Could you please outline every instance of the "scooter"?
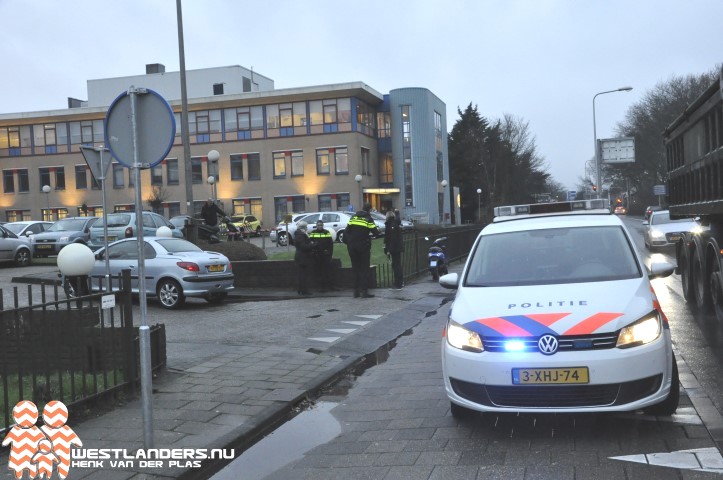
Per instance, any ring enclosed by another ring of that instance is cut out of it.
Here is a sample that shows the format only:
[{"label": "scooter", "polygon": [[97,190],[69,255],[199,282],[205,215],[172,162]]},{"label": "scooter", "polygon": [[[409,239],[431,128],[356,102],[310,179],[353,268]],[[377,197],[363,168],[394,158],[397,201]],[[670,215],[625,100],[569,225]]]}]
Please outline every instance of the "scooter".
[{"label": "scooter", "polygon": [[[218,236],[220,229],[219,225],[211,226],[204,224],[198,224],[197,229],[199,239],[205,240],[212,244],[219,243],[220,239]],[[224,216],[221,220],[225,225],[227,230],[227,239],[230,241],[234,239],[241,239],[241,232],[232,222],[228,216]]]},{"label": "scooter", "polygon": [[447,237],[440,237],[433,242],[428,251],[428,258],[429,270],[432,276],[433,281],[438,281],[439,277],[448,273],[446,254],[446,243]]}]

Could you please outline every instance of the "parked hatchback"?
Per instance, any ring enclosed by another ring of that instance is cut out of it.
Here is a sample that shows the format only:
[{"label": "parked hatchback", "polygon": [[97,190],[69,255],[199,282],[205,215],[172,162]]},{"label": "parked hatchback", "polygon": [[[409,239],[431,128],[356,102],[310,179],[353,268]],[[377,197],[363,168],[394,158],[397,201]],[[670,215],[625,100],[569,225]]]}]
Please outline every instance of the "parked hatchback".
[{"label": "parked hatchback", "polygon": [[32,236],[33,255],[36,257],[43,257],[51,255],[57,255],[64,246],[74,243],[87,244],[90,237],[90,227],[97,222],[98,217],[67,217],[54,223],[45,231]]},{"label": "parked hatchback", "polygon": [[[137,237],[136,212],[118,212],[107,215],[108,242],[112,242],[120,239]],[[143,236],[155,236],[158,228],[165,226],[171,229],[173,238],[183,238],[183,232],[161,215],[151,212],[143,211]],[[87,245],[92,249],[96,249],[104,246],[103,238],[104,232],[104,223],[102,218],[90,228],[90,240]]]},{"label": "parked hatchback", "polygon": [[20,237],[29,237],[32,235],[46,231],[54,222],[40,221],[19,221],[17,222],[10,222],[3,225],[6,228]]},{"label": "parked hatchback", "polygon": [[32,260],[31,246],[27,238],[19,238],[16,234],[0,225],[0,262],[11,262],[16,266],[20,267],[30,265]]}]

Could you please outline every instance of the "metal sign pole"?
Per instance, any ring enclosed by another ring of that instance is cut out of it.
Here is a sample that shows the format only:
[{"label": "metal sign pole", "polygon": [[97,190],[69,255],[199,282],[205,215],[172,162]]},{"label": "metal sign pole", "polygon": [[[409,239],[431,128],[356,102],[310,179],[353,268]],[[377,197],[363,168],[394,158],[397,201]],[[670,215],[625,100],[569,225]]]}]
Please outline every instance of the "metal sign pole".
[{"label": "metal sign pole", "polygon": [[107,197],[105,180],[106,174],[105,166],[103,162],[103,152],[106,148],[101,144],[100,153],[100,165],[102,173],[100,177],[102,194],[103,222],[104,246],[105,279],[106,283],[107,292],[111,293],[110,267],[108,253],[108,238],[107,215]]},{"label": "metal sign pole", "polygon": [[151,373],[150,331],[147,322],[147,311],[146,284],[144,260],[143,216],[141,188],[141,165],[139,157],[138,136],[138,125],[136,116],[137,102],[137,94],[146,93],[144,89],[137,89],[132,86],[129,90],[131,118],[133,151],[133,164],[135,188],[135,202],[138,257],[140,323],[139,332],[140,354],[141,393],[143,415],[144,445],[146,449],[153,448],[152,378]]}]

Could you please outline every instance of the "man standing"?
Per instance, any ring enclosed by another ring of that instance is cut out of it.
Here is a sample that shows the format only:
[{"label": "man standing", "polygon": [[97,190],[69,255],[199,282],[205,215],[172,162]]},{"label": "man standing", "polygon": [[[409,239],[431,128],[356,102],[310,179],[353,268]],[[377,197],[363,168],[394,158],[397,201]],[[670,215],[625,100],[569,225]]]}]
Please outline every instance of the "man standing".
[{"label": "man standing", "polygon": [[370,214],[371,204],[365,203],[363,209],[359,211],[350,219],[344,232],[344,241],[347,245],[348,251],[352,265],[354,280],[354,297],[370,298],[375,296],[368,292],[371,243],[372,236],[378,236],[379,232]]},{"label": "man standing", "polygon": [[208,198],[207,202],[203,206],[201,210],[201,215],[206,225],[213,227],[217,227],[218,223],[218,217],[219,215],[223,217],[227,215],[214,203],[213,198]]},{"label": "man standing", "polygon": [[296,264],[298,277],[298,295],[305,296],[311,295],[308,289],[308,284],[309,270],[313,265],[313,255],[316,245],[311,239],[307,231],[307,223],[303,221],[297,222],[297,228],[294,234],[294,243],[296,250],[294,259]]},{"label": "man standing", "polygon": [[334,244],[331,233],[324,228],[324,224],[322,220],[318,220],[313,231],[309,235],[312,241],[316,243],[314,254],[315,269],[320,286],[323,292],[328,290],[337,291],[333,284],[332,265],[331,260],[332,260]]}]

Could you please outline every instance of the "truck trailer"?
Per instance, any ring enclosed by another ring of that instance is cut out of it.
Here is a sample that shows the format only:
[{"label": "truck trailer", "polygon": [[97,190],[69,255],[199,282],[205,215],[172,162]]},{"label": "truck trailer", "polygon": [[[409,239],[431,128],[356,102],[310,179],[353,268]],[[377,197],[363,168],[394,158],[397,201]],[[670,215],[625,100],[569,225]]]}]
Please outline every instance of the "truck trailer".
[{"label": "truck trailer", "polygon": [[677,270],[680,275],[685,299],[694,310],[714,312],[718,322],[723,322],[723,74],[722,68],[719,76],[711,86],[683,111],[663,133],[668,173],[667,188],[667,200],[671,218],[697,218],[701,227],[694,232],[684,233],[676,245]]}]

